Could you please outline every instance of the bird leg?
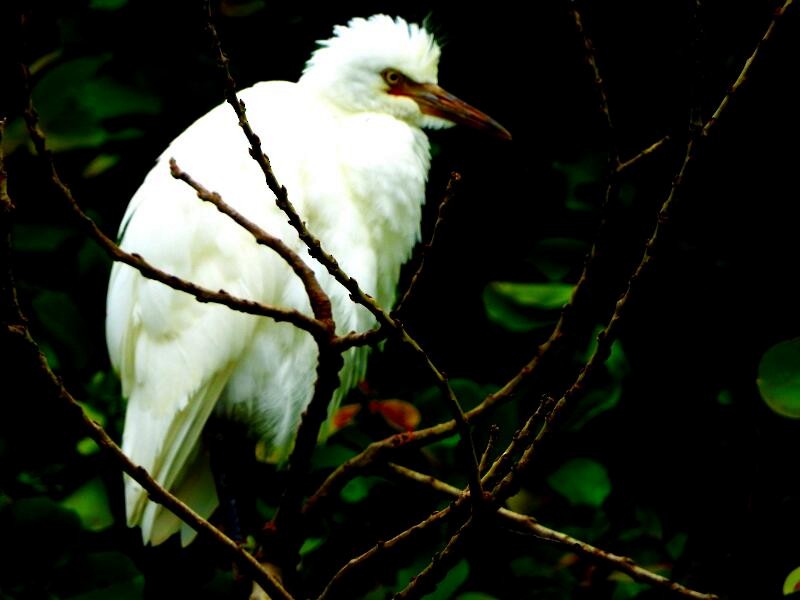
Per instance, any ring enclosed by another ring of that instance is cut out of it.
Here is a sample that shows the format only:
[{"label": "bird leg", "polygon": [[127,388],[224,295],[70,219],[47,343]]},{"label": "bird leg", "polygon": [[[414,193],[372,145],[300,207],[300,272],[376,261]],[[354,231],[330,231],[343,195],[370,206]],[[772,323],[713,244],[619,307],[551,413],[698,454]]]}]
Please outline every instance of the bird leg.
[{"label": "bird leg", "polygon": [[215,482],[220,505],[219,509],[224,531],[239,545],[243,545],[245,538],[242,528],[239,508],[237,499],[234,469],[236,450],[234,442],[237,438],[233,433],[241,433],[239,426],[221,419],[212,418],[209,422],[204,433],[205,439],[210,455],[211,467]]},{"label": "bird leg", "polygon": [[[234,541],[241,546],[246,542],[245,529],[242,525],[242,508],[240,503],[242,487],[242,478],[238,475],[243,472],[242,457],[250,446],[245,447],[243,441],[250,439],[245,427],[240,424],[225,419],[212,417],[206,427],[204,434],[205,442],[209,450],[211,465],[220,504],[219,513],[223,528]],[[252,583],[252,589],[248,589],[250,600],[269,600],[269,596],[257,583]],[[275,565],[261,560],[262,566],[280,581],[284,581],[281,569]],[[244,587],[250,588],[249,578],[242,577],[234,564],[233,569],[235,580]]]}]

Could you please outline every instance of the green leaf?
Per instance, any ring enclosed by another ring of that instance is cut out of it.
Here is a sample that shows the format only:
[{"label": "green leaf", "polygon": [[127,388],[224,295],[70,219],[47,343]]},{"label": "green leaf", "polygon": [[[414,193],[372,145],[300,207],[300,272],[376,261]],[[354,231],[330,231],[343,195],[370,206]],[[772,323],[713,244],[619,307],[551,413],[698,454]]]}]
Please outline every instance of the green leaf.
[{"label": "green leaf", "polygon": [[449,600],[453,598],[458,590],[465,582],[469,574],[469,563],[465,560],[460,560],[438,584],[435,591],[423,597],[426,600]]},{"label": "green leaf", "polygon": [[94,590],[84,593],[69,597],[67,600],[107,600],[111,598],[115,600],[141,600],[144,596],[144,576],[140,575],[130,580],[114,584],[104,588]]},{"label": "green leaf", "polygon": [[552,324],[555,318],[551,311],[561,308],[569,299],[573,288],[570,284],[554,283],[535,283],[493,282],[484,289],[483,296],[484,305],[490,320],[511,331],[524,332]]},{"label": "green leaf", "polygon": [[39,347],[46,360],[49,367],[55,371],[59,371],[61,366],[61,362],[54,348],[46,340],[38,340]]},{"label": "green leaf", "polygon": [[90,591],[106,590],[115,585],[129,583],[140,575],[132,559],[120,552],[110,551],[74,555],[70,561],[58,567],[55,577],[54,587],[61,597],[73,597],[77,594],[83,595]]},{"label": "green leaf", "polygon": [[791,418],[800,418],[800,337],[777,343],[769,349],[763,355],[758,368],[757,384],[762,398],[770,408],[779,415]]},{"label": "green leaf", "polygon": [[94,531],[101,531],[114,523],[105,486],[99,477],[89,481],[62,501],[61,506],[74,511],[79,517],[84,528]]},{"label": "green leaf", "polygon": [[71,555],[81,530],[80,521],[74,512],[66,509],[50,498],[42,497],[33,497],[13,501],[0,512],[0,528],[4,547],[14,551],[5,553],[3,566],[5,573],[22,580],[31,573],[41,574]]},{"label": "green leaf", "polygon": [[51,252],[55,251],[65,242],[69,239],[77,235],[77,232],[69,226],[59,226],[39,224],[31,224],[27,225],[19,224],[15,224],[13,228],[13,233],[12,237],[14,249],[19,252]]},{"label": "green leaf", "polygon": [[528,283],[506,282],[494,282],[488,285],[498,294],[519,305],[546,310],[554,310],[562,308],[569,301],[574,285],[564,283]]},{"label": "green leaf", "polygon": [[[424,600],[449,600],[455,597],[458,588],[462,586],[466,580],[469,574],[469,565],[466,560],[462,560],[455,565],[439,583],[434,591],[424,596]],[[417,575],[427,564],[427,559],[417,561],[408,567],[398,570],[397,574],[396,585],[398,589],[406,587],[413,577]]]},{"label": "green leaf", "polygon": [[789,595],[795,592],[800,591],[800,567],[797,567],[790,572],[787,576],[784,582],[783,589],[783,595]]},{"label": "green leaf", "polygon": [[86,396],[90,401],[81,405],[85,410],[94,411],[90,416],[105,426],[105,421],[107,416],[111,416],[121,408],[121,393],[119,379],[112,371],[96,371],[88,382],[85,387]]},{"label": "green leaf", "polygon": [[582,428],[589,422],[598,416],[614,408],[618,405],[622,395],[622,388],[620,384],[611,385],[611,389],[594,389],[583,395],[578,401],[570,412],[565,427],[568,431],[578,431]]},{"label": "green leaf", "polygon": [[717,402],[722,406],[729,406],[733,404],[733,395],[731,391],[727,389],[723,389],[718,393],[717,398]]},{"label": "green leaf", "polygon": [[128,4],[128,0],[91,0],[89,7],[93,9],[99,10],[112,11],[119,9]]},{"label": "green leaf", "polygon": [[635,511],[636,516],[642,527],[643,532],[656,539],[661,539],[663,536],[663,528],[660,517],[655,510],[648,508],[637,507]]},{"label": "green leaf", "polygon": [[587,244],[583,241],[571,238],[547,238],[539,241],[534,247],[532,259],[533,264],[551,281],[560,281],[574,269],[576,265],[580,265],[587,250]]},{"label": "green leaf", "polygon": [[625,581],[621,582],[618,582],[612,595],[612,600],[630,600],[635,598],[644,591],[650,589],[649,585],[633,581]]},{"label": "green leaf", "polygon": [[[412,402],[423,414],[426,421],[437,420],[447,418],[451,415],[449,406],[442,393],[440,386],[436,385],[427,387],[413,397]],[[463,409],[468,410],[480,403],[488,395],[496,390],[497,386],[480,383],[470,379],[462,378],[452,378],[449,382]]]},{"label": "green leaf", "polygon": [[79,401],[77,402],[81,407],[84,413],[90,418],[102,426],[106,426],[106,416],[93,406],[85,402]]},{"label": "green leaf", "polygon": [[97,147],[109,141],[130,139],[142,135],[139,130],[131,128],[117,131],[107,128],[104,122],[108,118],[135,115],[156,115],[160,108],[160,102],[154,94],[127,86],[98,73],[111,59],[110,53],[72,59],[56,65],[47,71],[34,87],[32,93],[41,117],[42,126],[48,135],[48,145],[56,152],[73,149]]},{"label": "green leaf", "polygon": [[80,314],[71,297],[66,293],[47,290],[39,293],[33,300],[32,304],[36,316],[51,336],[70,350],[70,358],[75,361],[78,366],[84,365],[89,354],[86,334],[87,328]]},{"label": "green leaf", "polygon": [[312,455],[312,463],[313,469],[332,469],[337,467],[358,453],[355,449],[333,442],[329,442],[324,444],[319,444]]},{"label": "green leaf", "polygon": [[683,554],[688,538],[688,534],[684,532],[680,532],[673,536],[665,545],[667,551],[670,557],[675,560],[679,559]]},{"label": "green leaf", "polygon": [[530,514],[534,513],[536,509],[540,507],[541,503],[539,496],[529,490],[522,488],[517,493],[512,495],[506,500],[506,504],[509,509],[520,514]]},{"label": "green leaf", "polygon": [[552,165],[554,170],[562,173],[566,180],[567,191],[566,198],[566,205],[570,210],[581,211],[594,210],[593,206],[584,201],[581,197],[582,188],[600,181],[607,163],[606,157],[599,153],[592,153],[584,156],[578,161],[568,163],[556,161]]},{"label": "green leaf", "polygon": [[[611,377],[616,381],[621,381],[630,371],[630,367],[627,358],[619,340],[613,340],[609,354],[605,362],[606,369]],[[595,330],[588,348],[584,356],[584,361],[588,361],[597,349],[597,337],[603,328],[597,327]]]},{"label": "green leaf", "polygon": [[553,489],[575,505],[587,505],[599,508],[611,492],[611,483],[606,470],[604,466],[596,461],[586,458],[574,458],[565,463],[547,478],[547,482]]},{"label": "green leaf", "polygon": [[552,565],[540,560],[538,560],[531,556],[522,556],[512,560],[509,566],[514,576],[518,578],[527,577],[540,577],[549,578],[554,568]]},{"label": "green leaf", "polygon": [[382,480],[377,477],[368,476],[366,477],[357,477],[348,482],[341,491],[341,496],[344,501],[353,504],[358,503],[366,499],[369,494],[370,489],[377,483]]},{"label": "green leaf", "polygon": [[95,177],[107,171],[117,165],[121,159],[121,156],[117,154],[108,154],[102,153],[93,158],[85,168],[82,173],[82,177],[86,179]]},{"label": "green leaf", "polygon": [[465,592],[457,596],[456,600],[499,600],[496,596],[491,595],[481,592]]},{"label": "green leaf", "polygon": [[605,363],[608,371],[614,380],[621,381],[630,371],[629,363],[625,354],[619,341],[615,340],[612,344],[609,356]]},{"label": "green leaf", "polygon": [[597,543],[606,536],[611,528],[611,524],[609,519],[605,512],[601,510],[594,510],[590,522],[578,522],[563,526],[563,531],[573,537],[584,540],[591,543]]},{"label": "green leaf", "polygon": [[254,0],[244,1],[240,0],[237,2],[224,2],[220,4],[219,9],[222,14],[226,17],[246,17],[265,9],[265,0]]},{"label": "green leaf", "polygon": [[299,555],[303,557],[311,553],[318,548],[325,542],[324,538],[316,538],[312,537],[306,539],[303,543],[299,551]]},{"label": "green leaf", "polygon": [[76,451],[83,456],[89,456],[97,453],[100,449],[96,442],[89,437],[85,437],[80,440],[76,443]]},{"label": "green leaf", "polygon": [[[580,398],[567,418],[565,427],[572,431],[578,431],[587,423],[598,416],[616,407],[620,402],[623,391],[623,382],[630,370],[629,364],[621,345],[618,341],[613,341],[609,355],[605,362],[605,366],[608,377],[600,379],[601,387],[596,387]],[[598,328],[593,337],[586,352],[581,357],[582,362],[586,362],[596,349]]]}]

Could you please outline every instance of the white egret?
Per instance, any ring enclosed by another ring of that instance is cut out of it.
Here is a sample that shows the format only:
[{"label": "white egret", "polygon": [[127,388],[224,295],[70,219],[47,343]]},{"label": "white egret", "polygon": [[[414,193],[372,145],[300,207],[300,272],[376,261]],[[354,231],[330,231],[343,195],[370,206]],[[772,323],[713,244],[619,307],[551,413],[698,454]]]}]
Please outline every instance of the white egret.
[{"label": "white egret", "polygon": [[[425,28],[380,14],[336,27],[332,38],[319,43],[298,82],[265,81],[241,92],[253,129],[260,134],[275,172],[307,226],[363,289],[388,308],[393,303],[400,270],[419,238],[421,210],[430,160],[429,142],[421,128],[443,128],[458,122],[509,138],[509,133],[491,118],[437,87],[439,46]],[[308,334],[293,326],[207,304],[144,277],[130,267],[117,263],[112,270],[108,292],[106,329],[109,352],[128,402],[122,446],[127,455],[206,518],[219,503],[200,432],[213,412],[245,422],[277,448],[289,447],[301,413],[312,396],[318,348]],[[228,106],[219,106],[198,120],[174,140],[131,199],[120,229],[121,246],[164,270],[209,288],[266,303],[310,312],[309,302],[300,281],[276,254],[257,245],[251,235],[209,205],[199,201],[189,187],[170,176],[169,157],[208,188],[217,191],[234,208],[305,256],[331,299],[338,332],[363,331],[375,325],[373,316],[350,300],[346,291],[310,258],[269,191]],[[124,478],[128,525],[140,526],[144,543],[159,544],[181,529],[183,543],[191,541],[194,533],[167,510],[148,500],[146,492],[130,478]],[[365,373],[366,349],[348,350],[332,408]]]}]

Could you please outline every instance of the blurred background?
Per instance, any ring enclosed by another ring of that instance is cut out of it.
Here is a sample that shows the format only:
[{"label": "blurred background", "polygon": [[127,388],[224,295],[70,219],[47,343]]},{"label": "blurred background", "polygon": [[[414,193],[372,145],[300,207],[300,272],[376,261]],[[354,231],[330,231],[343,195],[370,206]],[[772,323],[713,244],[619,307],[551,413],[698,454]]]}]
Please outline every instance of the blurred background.
[{"label": "blurred background", "polygon": [[[475,7],[415,2],[268,3],[261,0],[222,0],[217,24],[240,88],[268,79],[296,80],[315,43],[350,18],[382,12],[428,23],[443,44],[440,84],[492,116],[513,132],[511,144],[457,129],[431,133],[434,155],[423,232],[429,235],[451,170],[464,176],[404,321],[450,378],[467,408],[511,378],[547,337],[578,276],[601,219],[610,143],[627,159],[667,134],[674,141],[624,174],[610,206],[588,299],[576,309],[566,346],[542,373],[480,427],[496,422],[505,443],[543,393],[559,393],[574,377],[635,266],[684,153],[690,111],[708,119],[759,40],[778,4],[767,1],[677,3],[665,0],[578,2],[604,78],[614,131],[610,134],[567,0],[527,6],[503,2]],[[798,217],[798,9],[793,6],[690,169],[653,267],[638,287],[607,365],[562,420],[509,507],[687,584],[729,598],[774,598],[794,589],[800,560],[800,421],[800,319]],[[28,3],[24,37],[5,35],[4,54],[31,64],[33,96],[58,167],[83,207],[109,236],[115,233],[128,200],[169,141],[222,99],[223,88],[204,27],[203,9],[195,1],[74,0]],[[235,593],[229,566],[202,538],[183,552],[176,543],[143,550],[138,533],[124,527],[120,473],[62,413],[21,361],[5,356],[0,423],[0,599],[229,598]],[[33,154],[20,118],[19,76],[12,69],[2,77],[0,112],[10,117],[4,142],[11,197],[15,200],[14,267],[20,300],[51,365],[89,413],[119,440],[124,407],[105,350],[103,327],[109,258],[81,234]],[[665,594],[591,563],[558,546],[497,529],[471,544],[431,598],[489,599],[660,598]],[[416,522],[446,502],[432,493],[373,476],[354,480],[316,521],[302,550],[302,594],[314,596],[350,556]],[[350,401],[401,400],[400,423],[365,409],[317,452],[310,487],[357,450],[417,418],[424,427],[448,418],[448,410],[415,358],[391,342],[371,359],[368,380]],[[450,535],[445,525],[418,544],[393,554],[359,576],[342,597],[380,599],[403,587]],[[241,479],[248,495],[245,523],[253,530],[273,514],[283,474],[244,442]],[[405,463],[458,485],[466,483],[449,439],[405,458]]]}]

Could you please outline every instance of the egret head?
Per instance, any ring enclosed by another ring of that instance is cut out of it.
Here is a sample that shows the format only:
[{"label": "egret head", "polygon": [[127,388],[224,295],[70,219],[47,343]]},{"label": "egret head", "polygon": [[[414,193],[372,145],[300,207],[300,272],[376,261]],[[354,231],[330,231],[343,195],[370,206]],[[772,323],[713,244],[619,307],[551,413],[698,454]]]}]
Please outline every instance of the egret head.
[{"label": "egret head", "polygon": [[488,116],[450,94],[438,86],[438,67],[440,48],[431,34],[419,25],[407,22],[401,18],[393,19],[385,15],[375,15],[367,19],[354,18],[345,26],[335,26],[333,38],[319,42],[319,46],[306,65],[300,83],[311,86],[341,109],[350,112],[377,112],[391,115],[415,127],[434,128],[450,127],[457,123],[489,131],[501,137],[510,139],[510,133]]}]

